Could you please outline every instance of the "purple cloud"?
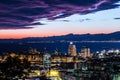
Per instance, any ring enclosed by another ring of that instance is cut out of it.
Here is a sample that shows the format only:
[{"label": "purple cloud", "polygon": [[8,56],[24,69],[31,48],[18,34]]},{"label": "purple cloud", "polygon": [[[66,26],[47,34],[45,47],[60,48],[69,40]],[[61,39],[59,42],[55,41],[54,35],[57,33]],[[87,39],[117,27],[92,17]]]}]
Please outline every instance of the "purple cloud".
[{"label": "purple cloud", "polygon": [[113,3],[120,1],[120,0],[0,0],[0,29],[29,29],[33,27],[27,27],[25,26],[36,25],[43,25],[40,23],[33,23],[36,19],[47,18],[50,20],[53,20],[59,18],[63,18],[77,13],[80,14],[85,14],[94,12],[102,10],[110,9],[118,7],[119,5]]}]

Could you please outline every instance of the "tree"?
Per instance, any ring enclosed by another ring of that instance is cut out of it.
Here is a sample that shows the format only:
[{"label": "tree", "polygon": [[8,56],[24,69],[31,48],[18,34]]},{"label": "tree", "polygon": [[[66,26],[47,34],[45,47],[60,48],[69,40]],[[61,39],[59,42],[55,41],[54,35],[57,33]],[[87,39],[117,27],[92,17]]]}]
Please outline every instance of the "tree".
[{"label": "tree", "polygon": [[25,71],[25,69],[29,69],[30,65],[30,63],[26,60],[28,59],[24,59],[22,62],[21,58],[20,60],[18,56],[13,57],[9,56],[5,61],[0,64],[1,78],[4,78],[2,80],[6,79],[4,80],[10,80],[14,78],[16,78],[20,77],[18,78],[22,77],[22,76],[27,74]]}]

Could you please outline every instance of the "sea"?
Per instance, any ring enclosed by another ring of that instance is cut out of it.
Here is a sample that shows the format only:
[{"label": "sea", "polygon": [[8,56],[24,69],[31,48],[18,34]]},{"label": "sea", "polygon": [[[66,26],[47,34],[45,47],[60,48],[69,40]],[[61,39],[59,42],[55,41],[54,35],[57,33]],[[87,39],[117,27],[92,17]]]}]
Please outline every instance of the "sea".
[{"label": "sea", "polygon": [[[32,48],[35,49],[36,49],[41,52],[43,52],[45,49],[48,53],[52,53],[56,50],[59,52],[63,53],[61,54],[66,54],[68,50],[68,47],[70,43],[68,42],[10,42],[8,43],[0,43],[0,53],[9,52],[20,52],[27,51]],[[76,42],[72,43],[76,46],[76,49],[78,53],[82,50],[80,49],[85,46],[90,48],[90,49],[92,53],[96,53],[97,51],[108,50],[115,49],[113,50],[119,49],[120,51],[120,42]]]}]

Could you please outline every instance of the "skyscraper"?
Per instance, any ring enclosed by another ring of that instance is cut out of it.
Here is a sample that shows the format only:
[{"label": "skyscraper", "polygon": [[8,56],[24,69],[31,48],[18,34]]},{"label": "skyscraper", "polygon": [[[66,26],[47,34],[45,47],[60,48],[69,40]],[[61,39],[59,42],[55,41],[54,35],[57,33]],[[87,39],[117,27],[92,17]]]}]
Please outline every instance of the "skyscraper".
[{"label": "skyscraper", "polygon": [[81,56],[84,58],[91,57],[92,56],[90,52],[90,48],[86,47],[83,47],[81,50]]},{"label": "skyscraper", "polygon": [[72,56],[76,56],[77,55],[76,50],[76,46],[72,43],[74,42],[70,42],[70,44],[68,48],[68,55]]},{"label": "skyscraper", "polygon": [[43,62],[44,68],[49,69],[51,65],[51,55],[47,53],[46,52],[43,56]]}]

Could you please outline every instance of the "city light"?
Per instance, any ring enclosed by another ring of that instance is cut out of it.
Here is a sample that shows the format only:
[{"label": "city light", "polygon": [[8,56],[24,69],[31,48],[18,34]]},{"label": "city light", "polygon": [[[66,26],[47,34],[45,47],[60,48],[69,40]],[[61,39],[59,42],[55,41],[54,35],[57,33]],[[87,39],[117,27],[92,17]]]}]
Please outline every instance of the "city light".
[{"label": "city light", "polygon": [[56,70],[50,70],[50,76],[59,76],[59,72]]}]

